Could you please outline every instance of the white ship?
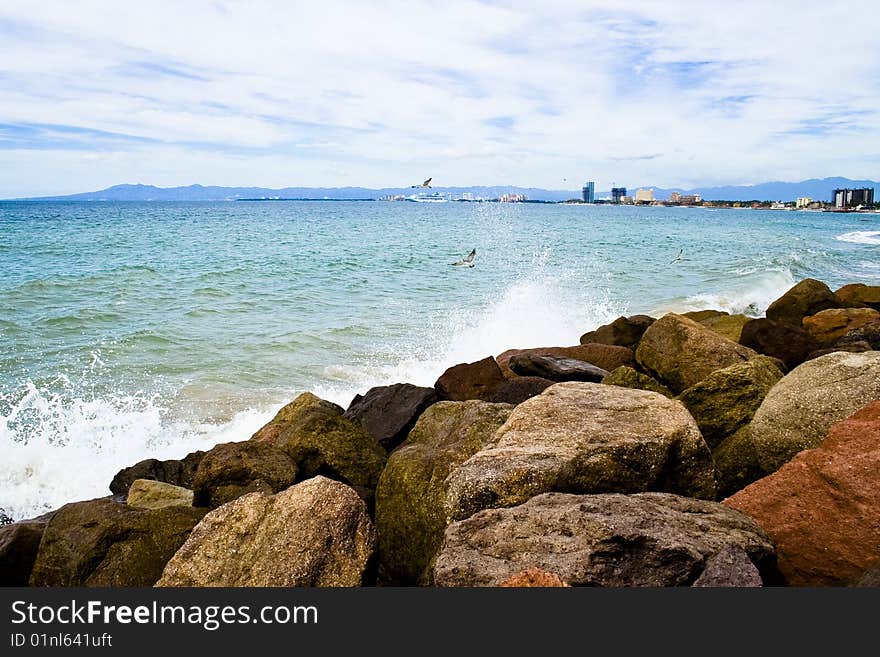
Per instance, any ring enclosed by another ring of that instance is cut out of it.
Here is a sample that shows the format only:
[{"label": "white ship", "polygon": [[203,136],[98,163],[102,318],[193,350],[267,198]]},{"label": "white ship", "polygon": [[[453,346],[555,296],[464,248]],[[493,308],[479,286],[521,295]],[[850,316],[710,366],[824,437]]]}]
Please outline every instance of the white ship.
[{"label": "white ship", "polygon": [[449,196],[439,192],[433,192],[431,193],[420,193],[407,196],[405,200],[415,202],[420,202],[437,203],[446,202],[450,201]]}]

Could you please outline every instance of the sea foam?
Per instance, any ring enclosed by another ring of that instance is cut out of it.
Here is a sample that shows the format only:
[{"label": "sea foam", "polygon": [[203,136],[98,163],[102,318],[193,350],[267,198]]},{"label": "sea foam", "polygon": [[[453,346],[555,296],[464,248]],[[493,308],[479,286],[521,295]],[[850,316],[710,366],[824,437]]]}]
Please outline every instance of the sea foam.
[{"label": "sea foam", "polygon": [[835,238],[839,241],[859,244],[872,245],[880,245],[880,231],[854,231],[841,234]]}]

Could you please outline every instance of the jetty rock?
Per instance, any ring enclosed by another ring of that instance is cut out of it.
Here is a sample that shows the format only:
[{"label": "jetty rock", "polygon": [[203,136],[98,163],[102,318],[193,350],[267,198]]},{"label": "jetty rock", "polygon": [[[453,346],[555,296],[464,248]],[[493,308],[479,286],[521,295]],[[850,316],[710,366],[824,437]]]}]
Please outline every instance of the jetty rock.
[{"label": "jetty rock", "polygon": [[389,451],[398,446],[405,438],[423,411],[439,399],[434,388],[421,387],[406,383],[398,383],[387,386],[373,387],[363,395],[356,395],[343,415],[347,419],[362,427],[385,449]]},{"label": "jetty rock", "polygon": [[634,315],[629,317],[619,317],[609,324],[601,326],[595,330],[583,334],[580,339],[581,344],[596,343],[626,347],[634,350],[645,331],[656,319],[646,315]]},{"label": "jetty rock", "polygon": [[509,361],[509,367],[515,374],[523,376],[536,376],[556,382],[572,381],[601,382],[604,377],[608,375],[608,371],[584,361],[566,358],[528,353],[520,353],[512,356]]},{"label": "jetty rock", "polygon": [[627,347],[595,343],[563,347],[544,347],[525,349],[514,349],[508,350],[497,356],[496,359],[505,377],[515,377],[518,373],[512,370],[509,363],[514,357],[530,355],[535,356],[546,356],[576,360],[609,371],[621,366],[633,366],[635,363],[633,350]]},{"label": "jetty rock", "polygon": [[204,451],[195,451],[178,460],[174,459],[161,461],[156,459],[146,459],[119,471],[114,477],[109,486],[111,492],[115,495],[125,497],[128,493],[131,484],[137,479],[153,480],[191,489],[193,486],[195,474],[199,464],[205,453]]},{"label": "jetty rock", "polygon": [[835,295],[825,283],[814,279],[807,278],[800,281],[778,299],[771,303],[766,312],[766,318],[772,320],[795,326],[800,327],[804,318],[824,310],[844,307],[845,303]]},{"label": "jetty rock", "polygon": [[808,359],[810,354],[820,348],[818,343],[801,325],[797,326],[765,318],[751,319],[743,326],[739,342],[761,354],[780,359],[789,371],[793,369]]},{"label": "jetty rock", "polygon": [[835,296],[847,307],[858,307],[865,306],[880,311],[880,286],[871,286],[859,283],[845,285],[834,292]]},{"label": "jetty rock", "polygon": [[802,323],[804,328],[814,339],[821,349],[833,346],[839,340],[851,332],[867,325],[880,323],[880,312],[871,308],[837,308],[825,310],[804,318]]},{"label": "jetty rock", "polygon": [[631,367],[622,366],[610,372],[601,382],[606,385],[613,385],[628,388],[646,390],[658,393],[670,398],[674,397],[674,394],[665,386],[652,377],[638,371]]},{"label": "jetty rock", "polygon": [[188,507],[193,505],[194,494],[192,490],[166,483],[153,480],[140,479],[134,481],[129,489],[126,501],[127,505],[140,508],[155,509],[170,506],[181,506]]}]

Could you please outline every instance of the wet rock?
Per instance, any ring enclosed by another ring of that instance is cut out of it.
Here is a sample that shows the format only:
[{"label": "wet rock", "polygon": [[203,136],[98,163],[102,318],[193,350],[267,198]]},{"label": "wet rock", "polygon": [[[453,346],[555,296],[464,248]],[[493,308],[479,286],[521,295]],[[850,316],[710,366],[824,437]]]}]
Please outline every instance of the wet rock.
[{"label": "wet rock", "polygon": [[837,308],[823,311],[803,319],[803,327],[815,340],[822,349],[833,345],[851,331],[873,323],[880,323],[880,312],[871,308],[849,308],[843,309]]},{"label": "wet rock", "polygon": [[357,395],[344,413],[344,417],[361,426],[387,450],[392,450],[404,440],[422,412],[438,399],[436,391],[432,388],[421,387],[406,383],[400,383],[392,385],[371,388],[364,396]]},{"label": "wet rock", "polygon": [[146,459],[134,465],[119,471],[114,477],[109,487],[112,493],[123,498],[127,496],[129,488],[134,481],[139,479],[154,480],[192,489],[196,470],[205,451],[197,451],[186,455],[183,459],[160,461],[156,459]]},{"label": "wet rock", "polygon": [[880,286],[870,286],[863,284],[848,284],[835,291],[835,296],[846,305],[844,307],[855,307],[866,306],[874,309],[880,311]]},{"label": "wet rock", "polygon": [[743,345],[752,349],[759,353],[780,359],[785,365],[786,369],[791,370],[807,360],[810,353],[818,349],[818,343],[801,327],[783,323],[764,318],[750,320],[744,324],[739,342]]},{"label": "wet rock", "polygon": [[748,423],[770,390],[783,376],[773,360],[764,356],[758,356],[750,360],[717,370],[698,383],[685,390],[678,398],[685,406],[696,421],[706,442],[713,449],[724,439]]},{"label": "wet rock", "polygon": [[871,345],[866,342],[858,341],[838,346],[836,346],[824,349],[817,350],[809,354],[808,360],[812,360],[829,354],[841,352],[846,353],[862,353],[872,351]]},{"label": "wet rock", "polygon": [[801,452],[773,474],[754,483],[725,501],[727,505],[753,517],[776,544],[780,570],[789,584],[805,586],[844,586],[856,581],[876,561],[880,536],[880,402],[875,400],[845,420],[834,425],[818,447]]},{"label": "wet rock", "polygon": [[503,352],[496,358],[505,377],[516,377],[515,373],[509,368],[509,360],[515,356],[523,355],[548,356],[571,359],[585,362],[605,370],[610,371],[624,365],[629,366],[634,365],[634,355],[632,350],[626,347],[594,343],[564,347],[545,347],[529,349],[514,349]]},{"label": "wet rock", "polygon": [[757,355],[754,351],[721,336],[698,323],[675,314],[667,314],[652,325],[643,336],[636,353],[636,358],[642,369],[653,376],[677,394],[701,381],[714,371],[746,361]]},{"label": "wet rock", "polygon": [[743,326],[752,319],[742,314],[729,315],[725,314],[720,316],[708,318],[698,322],[699,323],[726,338],[734,342],[739,342],[741,337]]},{"label": "wet rock", "polygon": [[750,426],[750,432],[757,451],[759,463],[766,473],[775,471],[800,451],[818,446],[831,426],[844,419],[869,402],[880,397],[880,352],[872,351],[858,354],[836,352],[804,363],[781,379],[769,392],[755,414]]},{"label": "wet rock", "polygon": [[285,450],[272,443],[252,441],[222,443],[211,449],[203,458],[196,473],[194,487],[196,505],[201,506],[217,507],[250,492],[275,493],[293,484],[297,475],[297,466]]},{"label": "wet rock", "polygon": [[509,361],[509,367],[516,374],[522,376],[534,376],[557,382],[570,381],[600,382],[609,372],[583,361],[552,356],[541,356],[533,354],[516,354]]},{"label": "wet rock", "polygon": [[760,573],[751,560],[748,554],[740,546],[732,545],[720,551],[708,560],[702,574],[694,583],[692,587],[762,587],[763,584]]},{"label": "wet rock", "polygon": [[706,310],[692,311],[681,313],[681,316],[692,320],[698,323],[703,323],[704,321],[713,320],[723,317],[729,316],[729,313],[713,309],[704,309]]},{"label": "wet rock", "polygon": [[670,398],[674,397],[673,393],[667,388],[652,377],[645,374],[641,373],[630,367],[623,366],[616,369],[609,373],[601,382],[606,385],[613,385],[626,388],[646,390],[658,393]]},{"label": "wet rock", "polygon": [[166,587],[219,586],[350,587],[368,584],[376,537],[365,504],[350,487],[319,475],[276,494],[251,493],[210,512],[196,527],[189,538],[168,563],[157,586]]},{"label": "wet rock", "polygon": [[376,522],[379,544],[380,575],[386,584],[417,584],[421,579],[425,569],[439,548],[444,530],[448,523],[444,504],[447,491],[446,475],[490,442],[495,432],[509,417],[512,406],[472,400],[464,402],[438,402],[422,414],[405,442],[390,455],[376,491]]},{"label": "wet rock", "polygon": [[147,509],[156,509],[171,506],[192,506],[193,500],[193,491],[188,489],[158,481],[141,479],[134,481],[129,489],[126,502],[130,506]]},{"label": "wet rock", "polygon": [[804,318],[824,310],[841,307],[842,303],[825,284],[817,280],[808,278],[799,282],[769,306],[766,312],[767,319],[791,325],[796,327],[800,327]]},{"label": "wet rock", "polygon": [[762,574],[772,579],[775,572],[774,549],[769,539],[752,519],[717,503],[660,493],[581,495],[547,493],[533,498],[521,505],[512,508],[484,510],[465,520],[451,524],[446,531],[443,546],[433,567],[434,583],[440,586],[495,586],[530,567],[556,574],[572,586],[688,586],[696,581],[712,558],[729,547],[741,548]]},{"label": "wet rock", "polygon": [[766,475],[758,459],[758,453],[750,434],[749,426],[746,425],[720,443],[712,452],[716,470],[717,497],[720,501],[730,496]]},{"label": "wet rock", "polygon": [[22,586],[28,586],[29,581],[42,537],[49,520],[26,520],[15,523],[8,523],[0,527],[0,587]]},{"label": "wet rock", "polygon": [[880,322],[874,322],[849,331],[834,344],[838,348],[843,348],[849,345],[853,344],[857,345],[868,344],[872,350],[880,350]]},{"label": "wet rock", "polygon": [[484,508],[517,505],[536,495],[550,491],[589,493],[598,492],[633,492],[661,490],[710,499],[715,497],[714,468],[709,451],[694,420],[680,403],[651,392],[590,383],[569,382],[552,385],[540,395],[520,404],[496,433],[492,443],[476,453],[448,475],[446,505],[448,518],[462,519]]},{"label": "wet rock", "polygon": [[580,339],[581,344],[596,343],[621,346],[634,349],[645,331],[656,319],[646,315],[635,315],[628,317],[619,317],[609,324],[602,326],[595,330],[584,334]]},{"label": "wet rock", "polygon": [[516,405],[539,394],[548,387],[554,384],[554,381],[539,377],[529,376],[514,376],[513,378],[505,380],[501,385],[494,390],[488,401],[495,403],[502,403]]},{"label": "wet rock", "polygon": [[472,363],[459,364],[449,368],[441,375],[434,386],[440,399],[453,401],[480,400],[485,400],[491,397],[496,389],[504,382],[504,377],[498,364],[492,356]]},{"label": "wet rock", "polygon": [[154,585],[166,563],[189,536],[191,530],[205,513],[204,509],[176,506],[153,509],[140,509],[106,498],[68,504],[55,512],[45,529],[30,579],[31,586],[141,587]]}]

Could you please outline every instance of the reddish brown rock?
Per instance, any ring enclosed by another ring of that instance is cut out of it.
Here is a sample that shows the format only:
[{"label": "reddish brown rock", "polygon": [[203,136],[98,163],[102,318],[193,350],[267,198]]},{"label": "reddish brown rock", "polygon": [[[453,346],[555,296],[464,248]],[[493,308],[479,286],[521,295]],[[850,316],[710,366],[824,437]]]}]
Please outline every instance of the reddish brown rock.
[{"label": "reddish brown rock", "polygon": [[880,286],[870,286],[860,283],[846,285],[835,291],[835,295],[848,307],[856,307],[865,306],[880,310]]},{"label": "reddish brown rock", "polygon": [[439,399],[452,401],[487,400],[492,396],[494,392],[504,381],[502,371],[495,359],[490,356],[479,361],[455,365],[447,369],[437,380],[434,387],[438,394]]},{"label": "reddish brown rock", "polygon": [[550,573],[539,568],[533,567],[516,574],[510,577],[498,585],[500,587],[515,587],[519,588],[534,587],[542,587],[546,588],[553,587],[570,587],[559,576],[554,573]]},{"label": "reddish brown rock", "polygon": [[583,361],[610,372],[621,366],[633,366],[635,361],[633,351],[626,347],[595,343],[564,347],[543,347],[527,349],[512,349],[504,352],[495,358],[505,377],[515,377],[509,366],[510,358],[517,355],[551,356]]},{"label": "reddish brown rock", "polygon": [[609,324],[602,326],[595,330],[582,335],[580,339],[581,344],[597,343],[627,347],[634,349],[647,328],[656,320],[648,315],[635,315],[628,317],[619,317]]},{"label": "reddish brown rock", "polygon": [[852,330],[858,329],[866,325],[880,321],[880,312],[870,308],[836,308],[822,311],[816,314],[803,319],[803,328],[814,338],[821,348],[830,347]]},{"label": "reddish brown rock", "polygon": [[548,387],[556,382],[541,377],[531,376],[517,376],[510,379],[506,379],[502,384],[493,391],[490,397],[487,401],[494,403],[503,403],[517,405],[541,393]]},{"label": "reddish brown rock", "polygon": [[813,315],[823,310],[841,307],[841,302],[825,283],[809,278],[799,282],[769,306],[766,312],[766,318],[795,326],[801,326],[803,318]]},{"label": "reddish brown rock", "polygon": [[809,354],[819,348],[818,343],[803,328],[764,318],[750,320],[743,326],[739,343],[754,350],[759,353],[772,357],[780,359],[789,371],[793,369],[808,359]]},{"label": "reddish brown rock", "polygon": [[727,499],[724,503],[754,518],[776,545],[780,570],[789,584],[807,586],[848,585],[855,581],[876,561],[880,535],[880,401],[875,401],[831,428],[819,447],[803,451],[773,474],[754,483]]}]

